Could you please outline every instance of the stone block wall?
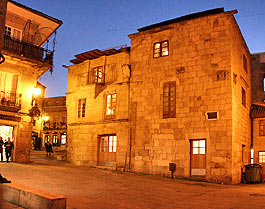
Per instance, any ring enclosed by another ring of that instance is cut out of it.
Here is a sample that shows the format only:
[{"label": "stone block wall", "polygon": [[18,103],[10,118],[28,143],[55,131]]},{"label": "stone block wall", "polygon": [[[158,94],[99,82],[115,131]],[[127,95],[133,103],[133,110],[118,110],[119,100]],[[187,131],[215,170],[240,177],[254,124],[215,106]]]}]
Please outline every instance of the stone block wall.
[{"label": "stone block wall", "polygon": [[255,54],[252,54],[251,57],[251,68],[252,70],[251,81],[253,85],[252,86],[252,102],[261,102],[263,103],[265,99],[264,90],[264,82],[265,64],[265,53],[259,53]]},{"label": "stone block wall", "polygon": [[[231,62],[232,44],[231,29],[232,21],[230,12],[208,16],[156,28],[130,35],[131,41],[131,64],[132,70],[130,102],[137,105],[137,116],[135,120],[136,128],[132,138],[133,144],[133,167],[135,171],[152,173],[169,176],[168,166],[171,162],[176,163],[176,176],[190,176],[190,139],[206,139],[207,144],[206,151],[206,179],[232,183],[233,174],[232,151],[233,146],[232,129],[232,77]],[[176,118],[163,119],[163,84],[169,81],[176,81]],[[153,43],[169,40],[169,56],[153,58]],[[218,120],[206,120],[206,111],[218,111]]]},{"label": "stone block wall", "polygon": [[[232,146],[232,183],[241,183],[241,172],[246,164],[250,163],[250,156],[251,134],[251,122],[250,118],[251,96],[251,74],[250,61],[251,59],[249,51],[243,38],[239,28],[233,17],[231,17],[231,69],[232,100],[232,139],[233,137]],[[242,97],[242,88],[244,89],[246,94],[246,98],[245,105],[243,105]],[[246,62],[246,66],[244,66],[244,58]]]},{"label": "stone block wall", "polygon": [[[93,60],[88,60],[76,65],[71,66],[69,70],[67,93],[67,118],[68,128],[67,132],[68,136],[68,160],[74,164],[94,166],[98,165],[98,152],[99,148],[98,143],[98,136],[108,134],[116,134],[117,138],[116,167],[125,167],[127,162],[128,154],[128,144],[129,134],[128,117],[129,119],[128,111],[129,105],[128,100],[129,88],[128,81],[130,73],[129,70],[129,54],[126,52],[122,52],[117,54],[109,56],[103,56]],[[105,85],[87,83],[88,77],[93,69],[100,66],[103,66],[105,74]],[[112,119],[106,119],[106,95],[117,93],[116,116]],[[86,114],[84,118],[78,118],[78,99],[86,99]]]}]

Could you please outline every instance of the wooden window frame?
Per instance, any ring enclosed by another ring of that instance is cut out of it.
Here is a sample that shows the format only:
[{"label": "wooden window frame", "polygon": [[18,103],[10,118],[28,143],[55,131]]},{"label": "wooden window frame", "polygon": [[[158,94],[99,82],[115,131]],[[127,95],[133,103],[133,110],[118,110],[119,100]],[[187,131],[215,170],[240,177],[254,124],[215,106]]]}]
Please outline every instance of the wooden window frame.
[{"label": "wooden window frame", "polygon": [[243,67],[246,73],[248,73],[248,62],[246,57],[243,53]]},{"label": "wooden window frame", "polygon": [[[154,43],[153,48],[153,58],[155,58],[164,57],[169,55],[169,42],[168,40],[164,40],[164,41]],[[167,54],[164,55],[163,52],[164,49],[166,49]],[[159,47],[159,49],[155,47],[158,45]],[[165,44],[166,42],[166,46],[163,46],[163,44]]]},{"label": "wooden window frame", "polygon": [[[114,94],[107,94],[106,97],[106,109],[105,118],[108,119],[114,119],[116,118],[116,114],[117,100],[117,93],[112,93]],[[108,110],[110,110],[110,113],[108,113]],[[107,98],[110,97],[110,99]]]},{"label": "wooden window frame", "polygon": [[105,75],[104,71],[103,66],[98,67],[94,68],[93,69],[94,81],[96,84],[100,84],[104,85],[105,81]]},{"label": "wooden window frame", "polygon": [[259,120],[259,136],[265,136],[265,126],[264,128],[265,124],[265,120]]},{"label": "wooden window frame", "polygon": [[[100,141],[100,152],[105,152],[116,153],[117,151],[117,138],[116,134],[108,134],[104,135],[100,135],[99,137]],[[110,138],[113,137],[112,141],[110,141]],[[102,141],[103,139],[103,143]]]},{"label": "wooden window frame", "polygon": [[246,106],[246,92],[244,88],[242,86],[242,104],[245,108]]},{"label": "wooden window frame", "polygon": [[176,118],[176,81],[171,81],[173,82],[168,82],[164,83],[163,88],[163,118]]},{"label": "wooden window frame", "polygon": [[[265,151],[259,151],[258,154],[258,162],[261,163],[265,163]],[[262,159],[263,160],[260,160],[260,156]],[[259,154],[263,153],[262,154],[262,155]]]},{"label": "wooden window frame", "polygon": [[[18,29],[8,25],[5,25],[4,35],[12,39],[13,39],[21,41],[22,39],[22,30]],[[19,33],[19,37],[16,36],[18,35],[15,35],[18,31]]]},{"label": "wooden window frame", "polygon": [[78,118],[84,118],[85,116],[86,102],[86,98],[82,98],[84,99],[79,99],[78,102]]}]

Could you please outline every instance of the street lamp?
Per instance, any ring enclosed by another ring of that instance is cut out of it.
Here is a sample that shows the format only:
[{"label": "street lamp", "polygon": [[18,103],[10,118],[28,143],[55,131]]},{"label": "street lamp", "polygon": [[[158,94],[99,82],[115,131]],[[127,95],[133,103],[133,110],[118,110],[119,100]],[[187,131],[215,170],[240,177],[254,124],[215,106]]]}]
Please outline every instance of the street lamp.
[{"label": "street lamp", "polygon": [[32,95],[32,104],[31,102],[32,107],[29,111],[29,115],[32,117],[32,121],[34,117],[35,117],[39,118],[40,114],[40,111],[37,105],[36,101],[37,97],[41,94],[41,89],[39,88],[33,88]]}]

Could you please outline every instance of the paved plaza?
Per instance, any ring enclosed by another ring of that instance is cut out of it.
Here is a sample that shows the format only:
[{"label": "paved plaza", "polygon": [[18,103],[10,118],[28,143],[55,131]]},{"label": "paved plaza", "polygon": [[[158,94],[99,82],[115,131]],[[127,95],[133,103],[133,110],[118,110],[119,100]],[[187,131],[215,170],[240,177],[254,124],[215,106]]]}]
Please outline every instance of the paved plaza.
[{"label": "paved plaza", "polygon": [[130,173],[124,173],[96,168],[83,167],[66,164],[52,160],[43,156],[43,159],[36,157],[32,164],[0,163],[0,173],[5,177],[15,182],[61,195],[67,197],[67,209],[84,209],[88,208],[97,209],[103,209],[107,208],[111,209],[124,208],[138,209],[142,208],[147,209],[151,208],[155,209],[178,208],[234,208],[232,209],[241,208],[265,208],[265,184],[226,185],[184,180],[166,178],[150,175],[142,175]]}]

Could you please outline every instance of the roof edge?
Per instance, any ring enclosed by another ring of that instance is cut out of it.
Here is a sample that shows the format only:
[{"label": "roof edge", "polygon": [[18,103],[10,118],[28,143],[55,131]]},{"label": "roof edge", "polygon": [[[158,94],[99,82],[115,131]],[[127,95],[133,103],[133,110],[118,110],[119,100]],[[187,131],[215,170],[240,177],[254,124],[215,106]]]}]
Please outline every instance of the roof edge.
[{"label": "roof edge", "polygon": [[41,16],[50,20],[60,25],[64,24],[63,23],[61,20],[54,18],[41,12],[26,6],[13,0],[8,0],[8,2],[10,2],[14,4],[19,7],[23,8],[31,12]]},{"label": "roof edge", "polygon": [[204,11],[190,14],[186,15],[176,18],[165,21],[158,23],[157,23],[147,26],[137,29],[140,32],[149,30],[154,28],[163,26],[168,25],[170,24],[179,22],[193,19],[206,16],[217,14],[224,13],[224,9],[223,7],[221,8],[217,8]]}]

